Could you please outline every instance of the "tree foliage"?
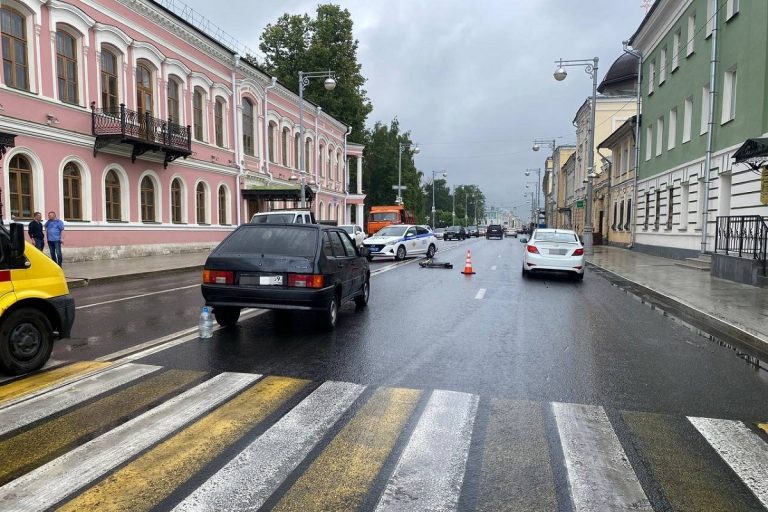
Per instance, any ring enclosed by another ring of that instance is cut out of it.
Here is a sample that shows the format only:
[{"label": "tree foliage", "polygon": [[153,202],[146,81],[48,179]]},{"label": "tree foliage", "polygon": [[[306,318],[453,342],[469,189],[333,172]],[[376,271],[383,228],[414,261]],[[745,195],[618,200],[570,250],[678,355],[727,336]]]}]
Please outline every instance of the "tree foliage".
[{"label": "tree foliage", "polygon": [[298,75],[300,71],[307,72],[330,70],[335,76],[337,84],[333,91],[326,91],[321,80],[312,80],[304,89],[304,97],[322,107],[324,111],[352,127],[351,141],[364,143],[364,130],[366,118],[373,108],[363,87],[365,82],[357,56],[358,41],[353,37],[353,22],[348,10],[332,4],[322,4],[317,7],[316,16],[283,14],[274,24],[268,24],[261,36],[260,48],[265,56],[264,69],[298,95]]}]

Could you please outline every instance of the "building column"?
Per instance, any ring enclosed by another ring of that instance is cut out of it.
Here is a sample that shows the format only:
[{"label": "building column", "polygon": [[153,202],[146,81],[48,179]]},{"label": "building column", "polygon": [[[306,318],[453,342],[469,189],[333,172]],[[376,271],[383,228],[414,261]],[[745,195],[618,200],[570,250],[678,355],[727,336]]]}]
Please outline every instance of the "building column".
[{"label": "building column", "polygon": [[357,180],[356,187],[356,194],[361,195],[362,193],[362,155],[355,158],[357,163],[356,182]]}]

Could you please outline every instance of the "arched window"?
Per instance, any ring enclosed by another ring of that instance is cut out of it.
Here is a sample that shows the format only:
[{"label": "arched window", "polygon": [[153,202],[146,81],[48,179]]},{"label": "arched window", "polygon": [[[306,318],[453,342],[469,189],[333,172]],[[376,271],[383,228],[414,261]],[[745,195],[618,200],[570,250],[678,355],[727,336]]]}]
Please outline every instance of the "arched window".
[{"label": "arched window", "polygon": [[201,88],[195,88],[193,95],[193,122],[194,138],[199,141],[204,141],[203,137],[204,133],[203,120],[204,94]]},{"label": "arched window", "polygon": [[342,223],[344,220],[341,215],[341,205],[337,205],[336,214],[336,218],[339,223]]},{"label": "arched window", "polygon": [[182,184],[180,178],[176,178],[172,181],[171,188],[171,222],[177,224],[182,223]]},{"label": "arched window", "polygon": [[179,83],[174,79],[169,79],[167,83],[167,104],[168,116],[175,124],[180,124],[180,120],[179,99],[180,95],[179,88],[180,90]]},{"label": "arched window", "polygon": [[312,143],[311,139],[307,139],[305,143],[305,153],[304,157],[305,159],[305,172],[312,172],[312,161],[311,157],[312,153],[311,151],[312,147]]},{"label": "arched window", "polygon": [[2,34],[4,77],[4,82],[6,86],[18,89],[29,90],[27,51],[26,21],[24,15],[4,5],[0,10],[0,26]]},{"label": "arched window", "polygon": [[324,167],[324,147],[322,143],[321,143],[319,147],[319,160],[318,164],[319,168],[319,175],[321,178],[325,176]]},{"label": "arched window", "polygon": [[289,131],[287,127],[282,130],[281,141],[282,164],[287,167],[288,165],[289,146],[288,145]]},{"label": "arched window", "polygon": [[105,178],[105,192],[106,214],[106,221],[118,222],[122,220],[121,197],[121,184],[117,172],[114,170],[109,170]]},{"label": "arched window", "polygon": [[137,66],[136,76],[137,98],[137,110],[139,114],[151,113],[154,111],[153,102],[152,73],[149,65],[145,62],[139,62]]},{"label": "arched window", "polygon": [[224,102],[221,98],[217,98],[215,102],[215,135],[216,145],[220,147],[224,147]]},{"label": "arched window", "polygon": [[328,165],[328,170],[329,178],[333,180],[334,178],[335,180],[332,163],[332,159],[333,153],[331,148],[329,146],[328,153],[328,161],[327,159]]},{"label": "arched window", "polygon": [[297,133],[294,138],[294,158],[295,156],[294,166],[297,170],[299,168],[300,160],[300,134]]},{"label": "arched window", "polygon": [[56,33],[57,73],[57,79],[59,100],[65,103],[74,104],[78,104],[78,69],[76,45],[76,39],[69,33],[59,28]]},{"label": "arched window", "polygon": [[12,219],[31,219],[33,212],[33,178],[32,167],[28,158],[22,155],[16,155],[10,160],[9,167],[9,173],[10,209]]},{"label": "arched window", "polygon": [[220,185],[218,191],[218,220],[220,225],[227,225],[227,190],[224,185]]},{"label": "arched window", "polygon": [[328,204],[327,220],[333,220],[333,215],[334,211],[333,204],[331,203]]},{"label": "arched window", "polygon": [[275,132],[277,127],[274,122],[270,121],[268,127],[268,157],[270,162],[276,162],[275,154],[276,152],[276,147]]},{"label": "arched window", "polygon": [[243,133],[243,146],[245,154],[253,156],[254,154],[254,120],[253,105],[250,100],[244,98],[243,103],[242,117]]},{"label": "arched window", "polygon": [[196,218],[198,224],[205,224],[207,219],[206,188],[203,182],[199,182],[196,188]]},{"label": "arched window", "polygon": [[155,185],[153,181],[149,176],[145,176],[142,180],[140,186],[141,214],[141,218],[142,222],[155,222],[156,217],[155,198],[156,191],[155,190]]},{"label": "arched window", "polygon": [[342,190],[344,190],[345,184],[343,183],[345,178],[342,169],[342,160],[341,153],[337,151],[336,156],[336,168],[337,180],[342,183]]},{"label": "arched window", "polygon": [[325,210],[324,209],[324,203],[321,201],[318,206],[318,210],[319,220],[326,220],[324,217]]},{"label": "arched window", "polygon": [[106,48],[102,48],[101,57],[101,90],[102,108],[116,114],[119,107],[118,74],[117,73],[117,57],[112,51]]},{"label": "arched window", "polygon": [[79,169],[76,164],[70,162],[65,165],[63,172],[63,197],[64,201],[63,210],[64,220],[82,220],[82,177]]}]

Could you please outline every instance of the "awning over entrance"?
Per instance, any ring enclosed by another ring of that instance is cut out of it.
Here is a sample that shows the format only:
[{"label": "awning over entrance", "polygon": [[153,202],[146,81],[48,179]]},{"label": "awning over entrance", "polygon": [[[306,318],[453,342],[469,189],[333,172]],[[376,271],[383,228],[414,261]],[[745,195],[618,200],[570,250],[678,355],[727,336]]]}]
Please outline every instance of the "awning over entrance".
[{"label": "awning over entrance", "polygon": [[747,139],[741,147],[734,153],[732,157],[735,163],[747,163],[755,169],[761,166],[768,161],[768,138],[754,138],[752,139]]},{"label": "awning over entrance", "polygon": [[[300,201],[300,185],[293,186],[279,185],[266,185],[247,188],[241,190],[242,196],[246,199],[259,199],[271,201],[279,200],[282,201]],[[305,197],[307,201],[312,201],[315,195],[310,186],[305,185]]]}]

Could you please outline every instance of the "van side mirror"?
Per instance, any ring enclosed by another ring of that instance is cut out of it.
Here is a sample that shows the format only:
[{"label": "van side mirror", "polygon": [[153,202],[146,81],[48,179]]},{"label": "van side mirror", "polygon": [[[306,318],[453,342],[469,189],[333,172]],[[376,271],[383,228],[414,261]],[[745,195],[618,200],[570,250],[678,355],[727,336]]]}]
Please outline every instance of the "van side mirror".
[{"label": "van side mirror", "polygon": [[13,258],[19,258],[24,255],[25,249],[24,226],[19,223],[11,223],[10,225],[11,253]]}]

